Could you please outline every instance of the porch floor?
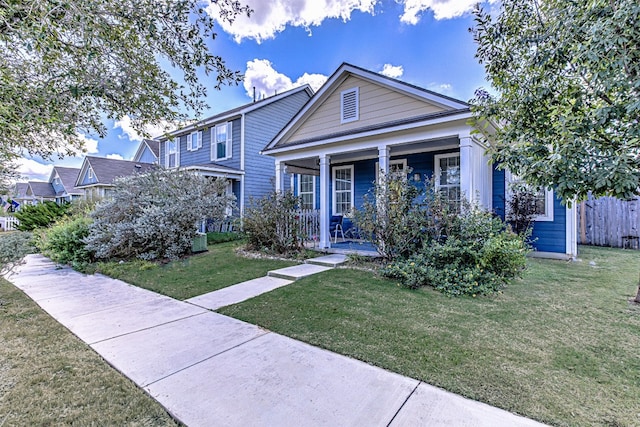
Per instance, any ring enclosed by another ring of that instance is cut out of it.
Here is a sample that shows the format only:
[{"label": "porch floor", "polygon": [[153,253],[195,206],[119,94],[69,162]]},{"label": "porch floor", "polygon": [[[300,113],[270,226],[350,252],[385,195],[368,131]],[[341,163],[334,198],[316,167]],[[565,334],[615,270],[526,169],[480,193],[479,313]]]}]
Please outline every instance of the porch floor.
[{"label": "porch floor", "polygon": [[326,253],[343,254],[347,255],[352,254],[371,257],[380,257],[375,247],[371,242],[354,240],[347,240],[343,241],[339,240],[337,243],[331,243],[331,248],[326,248],[322,249],[317,247],[313,247],[308,249],[320,252]]}]

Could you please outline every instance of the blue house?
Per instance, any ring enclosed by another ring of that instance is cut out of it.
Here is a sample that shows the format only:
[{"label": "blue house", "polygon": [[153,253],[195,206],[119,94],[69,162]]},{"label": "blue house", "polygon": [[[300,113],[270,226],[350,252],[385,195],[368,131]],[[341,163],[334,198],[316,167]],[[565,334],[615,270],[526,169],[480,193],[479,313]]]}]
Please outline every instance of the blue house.
[{"label": "blue house", "polygon": [[306,85],[207,118],[184,128],[171,132],[168,137],[160,137],[159,164],[166,168],[178,168],[191,171],[206,176],[227,178],[229,182],[228,191],[236,196],[237,204],[241,217],[251,197],[259,198],[274,190],[274,159],[260,154],[261,149],[273,138],[309,100],[313,94],[310,86]]},{"label": "blue house", "polygon": [[76,188],[75,186],[78,175],[80,172],[80,168],[72,168],[68,167],[54,166],[49,178],[49,182],[55,195],[55,199],[56,203],[61,204],[65,202],[71,202],[82,197],[84,193],[83,190]]},{"label": "blue house", "polygon": [[159,164],[160,145],[159,141],[150,139],[144,139],[140,144],[133,158],[133,162]]},{"label": "blue house", "polygon": [[[331,248],[330,219],[332,215],[342,215],[348,223],[354,208],[360,207],[364,196],[381,173],[412,171],[411,179],[418,180],[425,176],[433,177],[437,188],[453,202],[459,202],[463,197],[485,209],[495,211],[504,217],[505,203],[511,177],[508,172],[497,170],[489,164],[485,146],[473,136],[469,121],[471,114],[469,105],[465,102],[440,94],[345,63],[341,65],[315,95],[275,137],[262,152],[275,158],[276,188],[283,192],[288,184],[284,172],[294,173],[294,191],[302,197],[304,208],[318,209],[320,213],[320,248]],[[533,232],[537,254],[552,257],[574,257],[577,253],[575,204],[571,207],[563,206],[553,192],[544,190],[538,200],[539,211]]]},{"label": "blue house", "polygon": [[85,198],[91,200],[109,197],[110,192],[114,186],[114,182],[116,178],[128,176],[139,173],[143,173],[157,166],[151,163],[146,163],[90,156],[86,156],[84,159],[75,183],[75,187],[83,192]]}]

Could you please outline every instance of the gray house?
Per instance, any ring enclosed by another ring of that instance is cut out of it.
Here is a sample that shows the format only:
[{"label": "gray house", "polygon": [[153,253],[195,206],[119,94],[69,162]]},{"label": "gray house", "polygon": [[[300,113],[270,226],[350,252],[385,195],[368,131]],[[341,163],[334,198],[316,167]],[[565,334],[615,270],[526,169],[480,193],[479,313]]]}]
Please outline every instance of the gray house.
[{"label": "gray house", "polygon": [[108,197],[110,189],[114,186],[114,180],[119,177],[129,176],[138,173],[143,173],[157,166],[151,163],[146,163],[90,156],[86,156],[84,160],[74,186],[83,191],[85,198],[92,200],[92,199]]},{"label": "gray house", "polygon": [[241,217],[251,197],[258,198],[274,190],[274,159],[259,153],[298,112],[312,96],[314,92],[306,85],[207,118],[184,128],[171,132],[168,137],[160,137],[159,164],[166,168],[178,168],[191,171],[206,176],[227,178],[230,182],[228,191],[236,196],[237,204]]},{"label": "gray house", "polygon": [[80,170],[79,168],[72,168],[68,167],[54,166],[49,179],[49,182],[52,187],[55,194],[55,201],[59,204],[66,202],[70,202],[77,199],[81,198],[84,193],[83,190],[79,189],[75,186]]},{"label": "gray house", "polygon": [[139,146],[133,158],[133,162],[151,163],[158,164],[160,145],[159,141],[155,140],[148,139],[144,139]]}]

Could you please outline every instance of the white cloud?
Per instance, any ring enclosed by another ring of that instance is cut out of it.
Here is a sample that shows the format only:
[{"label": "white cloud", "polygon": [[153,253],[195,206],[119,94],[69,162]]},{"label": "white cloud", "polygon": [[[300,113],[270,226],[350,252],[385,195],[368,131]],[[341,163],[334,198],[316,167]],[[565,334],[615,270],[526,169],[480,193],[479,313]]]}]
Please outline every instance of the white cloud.
[{"label": "white cloud", "polygon": [[17,171],[27,180],[32,181],[48,181],[50,175],[54,165],[48,164],[43,164],[36,161],[32,159],[22,157],[14,161],[17,167]]},{"label": "white cloud", "polygon": [[404,71],[402,66],[394,66],[390,64],[384,64],[383,69],[380,73],[388,77],[394,78],[398,78],[402,76]]},{"label": "white cloud", "polygon": [[79,139],[83,142],[84,148],[85,151],[74,150],[77,156],[82,156],[86,154],[94,154],[98,153],[98,141],[94,139],[90,138],[83,134],[78,134]]},{"label": "white cloud", "polygon": [[427,89],[444,95],[451,95],[453,92],[453,88],[451,84],[447,83],[432,83],[427,86]]},{"label": "white cloud", "polygon": [[113,154],[107,154],[105,157],[109,159],[124,160],[124,158],[122,155],[115,153],[111,153]]},{"label": "white cloud", "polygon": [[[135,130],[132,124],[131,116],[125,115],[122,119],[115,122],[113,128],[116,129],[120,128],[130,141],[142,141],[145,137]],[[162,120],[154,125],[148,125],[144,127],[144,130],[153,138],[161,135],[168,131],[176,128],[176,125]]]},{"label": "white cloud", "polygon": [[325,19],[338,18],[346,22],[350,19],[352,12],[356,10],[366,13],[374,14],[374,7],[379,0],[272,0],[268,1],[260,0],[250,5],[253,10],[250,19],[244,15],[236,17],[232,25],[221,19],[217,5],[210,3],[207,9],[208,13],[214,18],[226,33],[231,34],[238,43],[245,38],[254,39],[259,43],[264,40],[274,38],[276,34],[283,31],[287,25],[295,27],[304,27],[310,32],[310,27],[320,25]]},{"label": "white cloud", "polygon": [[263,59],[255,59],[247,62],[247,68],[244,75],[244,87],[248,96],[253,98],[253,92],[255,87],[256,97],[258,100],[305,84],[309,84],[316,92],[328,78],[321,74],[311,74],[305,73],[294,82],[287,76],[275,70],[269,60]]},{"label": "white cloud", "polygon": [[[420,20],[422,12],[431,9],[436,20],[449,19],[461,16],[466,13],[471,11],[478,2],[478,0],[395,0],[404,5],[404,12],[400,17],[401,22],[413,25],[416,25]],[[490,3],[496,2],[491,0]]]}]

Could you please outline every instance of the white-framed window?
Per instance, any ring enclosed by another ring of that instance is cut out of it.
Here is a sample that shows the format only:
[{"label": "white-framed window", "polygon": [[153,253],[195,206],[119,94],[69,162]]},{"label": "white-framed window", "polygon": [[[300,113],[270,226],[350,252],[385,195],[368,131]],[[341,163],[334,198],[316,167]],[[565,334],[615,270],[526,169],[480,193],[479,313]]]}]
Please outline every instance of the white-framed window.
[{"label": "white-framed window", "polygon": [[340,103],[341,112],[340,110],[341,123],[347,123],[359,120],[359,88],[355,87],[341,92]]},{"label": "white-framed window", "polygon": [[[407,158],[403,159],[395,159],[389,161],[389,174],[395,178],[406,179],[407,177]],[[379,178],[380,171],[379,162],[376,162],[376,182],[378,182]]]},{"label": "white-framed window", "polygon": [[227,122],[225,123],[219,124],[211,128],[211,160],[216,161],[228,159],[232,157],[232,122]]},{"label": "white-framed window", "polygon": [[339,215],[348,216],[352,213],[354,202],[354,168],[352,164],[348,166],[333,167],[333,180],[332,184],[333,196],[333,215]]},{"label": "white-framed window", "polygon": [[460,160],[460,153],[451,153],[449,154],[434,155],[434,160],[435,168],[434,173],[436,190],[440,192],[450,204],[452,206],[460,207],[461,191],[460,183],[461,179]]},{"label": "white-framed window", "polygon": [[90,166],[87,171],[87,176],[89,180],[93,180],[95,177],[95,175],[92,168]]},{"label": "white-framed window", "polygon": [[176,138],[165,141],[165,166],[168,168],[174,168],[179,167],[179,153],[180,137],[176,137]]},{"label": "white-framed window", "polygon": [[298,184],[298,195],[301,200],[301,209],[315,209],[315,184],[316,180],[314,175],[303,175],[299,175]]},{"label": "white-framed window", "polygon": [[[534,193],[534,197],[536,209],[535,215],[532,220],[539,222],[550,222],[554,221],[554,191],[544,188],[537,188]],[[513,184],[524,183],[521,179],[507,170],[505,173],[505,195],[508,200],[511,196],[511,188]],[[505,205],[505,210],[508,210],[508,202]],[[508,216],[509,212],[504,213]]]},{"label": "white-framed window", "polygon": [[187,150],[190,151],[195,151],[202,147],[202,140],[203,136],[202,131],[195,131],[197,132],[193,132],[188,136],[187,143]]}]

